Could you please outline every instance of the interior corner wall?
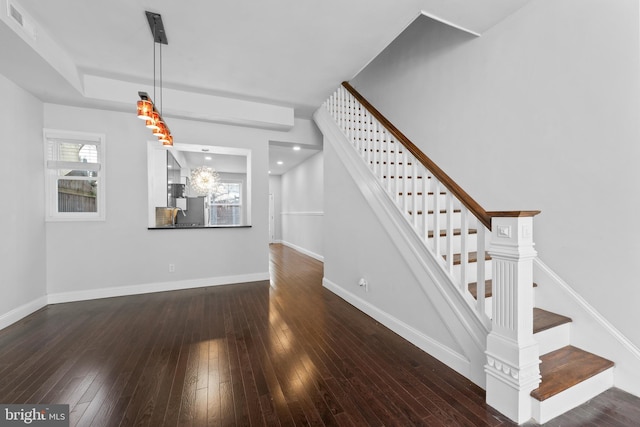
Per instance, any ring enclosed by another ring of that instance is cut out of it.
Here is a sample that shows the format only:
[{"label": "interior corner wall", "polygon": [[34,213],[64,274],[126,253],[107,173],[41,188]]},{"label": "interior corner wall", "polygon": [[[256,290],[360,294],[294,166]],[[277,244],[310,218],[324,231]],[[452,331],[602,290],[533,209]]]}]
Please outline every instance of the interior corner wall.
[{"label": "interior corner wall", "polygon": [[274,236],[274,243],[282,243],[282,214],[281,216],[282,208],[282,179],[280,175],[269,176],[269,192],[274,198],[274,228],[273,232]]},{"label": "interior corner wall", "polygon": [[324,198],[323,167],[323,153],[319,152],[291,170],[282,175],[282,239],[283,243],[317,259],[322,260],[324,255],[323,230],[323,202]]},{"label": "interior corner wall", "polygon": [[636,0],[535,0],[477,38],[423,16],[419,18],[351,82],[359,91],[487,210],[541,209],[533,224],[538,256],[637,346],[640,346],[640,313],[637,309],[640,293],[636,264],[640,251],[640,242],[634,229],[640,202],[638,195],[640,147],[640,73],[639,6]]},{"label": "interior corner wall", "polygon": [[3,185],[3,194],[0,203],[3,221],[2,237],[0,239],[0,269],[2,276],[0,283],[0,329],[46,304],[46,268],[44,210],[44,154],[42,134],[43,112],[43,104],[37,99],[0,74],[0,127],[3,133],[2,144],[2,167],[0,167],[0,181]]},{"label": "interior corner wall", "polygon": [[[81,299],[113,294],[135,293],[139,290],[154,291],[161,285],[166,289],[220,284],[225,280],[260,278],[268,280],[268,141],[278,136],[275,132],[236,126],[229,126],[168,118],[176,142],[252,149],[251,167],[252,223],[251,228],[230,228],[155,230],[147,229],[147,141],[153,138],[135,114],[64,106],[45,103],[44,125],[48,128],[100,133],[106,134],[106,221],[90,222],[50,222],[46,223],[47,251],[47,277],[48,291],[55,301]],[[169,264],[175,265],[175,272],[169,272]]]}]

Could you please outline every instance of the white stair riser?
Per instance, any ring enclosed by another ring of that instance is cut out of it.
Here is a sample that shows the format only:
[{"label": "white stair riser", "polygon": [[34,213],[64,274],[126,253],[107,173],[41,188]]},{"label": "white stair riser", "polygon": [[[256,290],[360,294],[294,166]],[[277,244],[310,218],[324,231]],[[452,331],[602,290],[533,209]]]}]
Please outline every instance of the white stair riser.
[{"label": "white stair riser", "polygon": [[570,344],[570,334],[571,324],[567,323],[534,334],[534,337],[539,345],[539,351],[540,355],[543,355],[553,351],[557,350]]},{"label": "white stair riser", "polygon": [[588,379],[548,399],[542,401],[532,398],[532,414],[535,421],[542,424],[584,403],[613,386],[613,367],[603,372]]}]

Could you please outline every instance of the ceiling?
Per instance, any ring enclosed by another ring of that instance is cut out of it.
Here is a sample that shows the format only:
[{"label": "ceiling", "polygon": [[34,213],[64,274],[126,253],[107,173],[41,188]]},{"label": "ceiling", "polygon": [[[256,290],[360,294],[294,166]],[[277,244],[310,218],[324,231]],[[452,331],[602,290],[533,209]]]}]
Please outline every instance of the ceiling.
[{"label": "ceiling", "polygon": [[[145,14],[146,10],[161,13],[169,44],[163,47],[163,86],[167,92],[164,116],[184,117],[216,122],[262,126],[262,117],[224,119],[221,115],[236,108],[244,111],[259,109],[264,116],[279,118],[271,128],[285,129],[293,127],[293,117],[308,118],[342,81],[351,79],[374,58],[422,12],[480,34],[521,7],[529,0],[302,0],[232,0],[226,1],[192,0],[185,2],[166,0],[55,0],[1,0],[0,55],[13,61],[0,60],[0,72],[45,102],[124,111],[131,111],[129,96],[137,99],[135,87],[153,84],[153,39]],[[7,12],[6,1],[22,14],[26,25],[35,27],[33,39],[18,32]],[[219,105],[218,110],[200,116],[186,107],[171,110],[169,104],[177,105],[183,99],[187,106],[195,101],[204,106]]]},{"label": "ceiling", "polygon": [[307,145],[279,142],[270,142],[269,147],[269,173],[272,175],[281,175],[295,167],[310,157],[322,150],[322,146]]}]

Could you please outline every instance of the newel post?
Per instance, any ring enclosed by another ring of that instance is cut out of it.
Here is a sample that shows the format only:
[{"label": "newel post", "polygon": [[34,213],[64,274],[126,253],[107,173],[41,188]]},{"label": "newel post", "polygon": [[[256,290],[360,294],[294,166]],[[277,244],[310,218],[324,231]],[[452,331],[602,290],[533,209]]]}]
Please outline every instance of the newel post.
[{"label": "newel post", "polygon": [[533,260],[536,256],[532,235],[533,218],[539,211],[488,213],[492,218],[492,230],[491,243],[488,250],[492,258],[493,282],[493,310],[492,327],[487,339],[486,390],[486,399],[487,403],[514,421],[520,423],[528,421],[532,417],[530,392],[538,387],[540,380],[538,343],[533,339]]}]

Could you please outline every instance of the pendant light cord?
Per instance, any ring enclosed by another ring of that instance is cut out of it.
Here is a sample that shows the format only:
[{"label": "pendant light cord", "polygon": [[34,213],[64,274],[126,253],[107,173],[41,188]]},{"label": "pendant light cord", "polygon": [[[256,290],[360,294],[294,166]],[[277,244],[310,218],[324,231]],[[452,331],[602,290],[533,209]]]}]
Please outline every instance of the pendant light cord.
[{"label": "pendant light cord", "polygon": [[153,93],[154,95],[152,103],[156,101],[156,19],[154,15],[153,36]]},{"label": "pendant light cord", "polygon": [[159,71],[160,91],[160,113],[162,116],[163,106],[163,87],[162,79],[163,75],[162,66],[162,43],[158,43],[160,44],[159,49],[159,57],[160,55],[159,62]]}]

